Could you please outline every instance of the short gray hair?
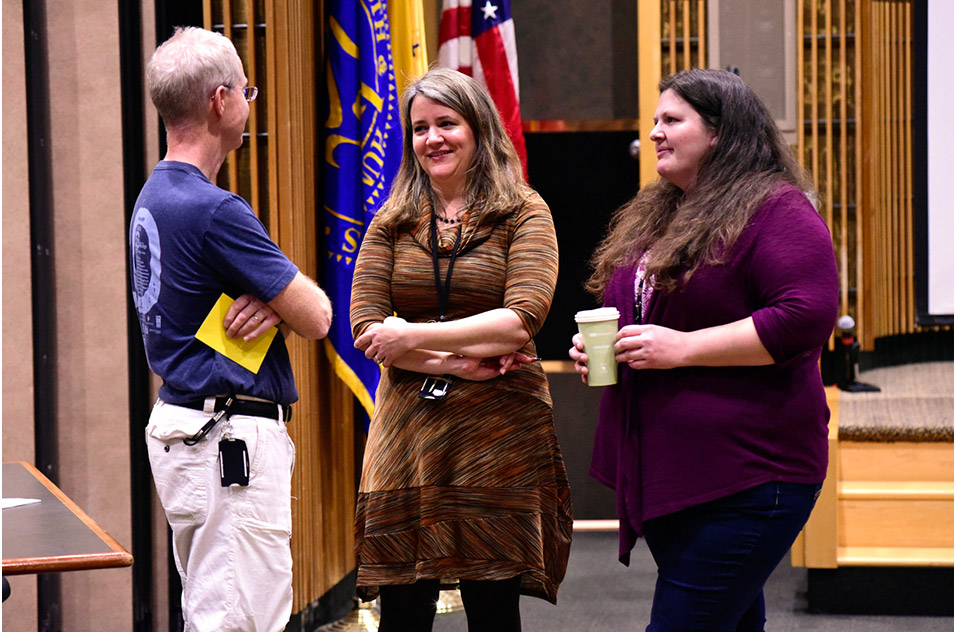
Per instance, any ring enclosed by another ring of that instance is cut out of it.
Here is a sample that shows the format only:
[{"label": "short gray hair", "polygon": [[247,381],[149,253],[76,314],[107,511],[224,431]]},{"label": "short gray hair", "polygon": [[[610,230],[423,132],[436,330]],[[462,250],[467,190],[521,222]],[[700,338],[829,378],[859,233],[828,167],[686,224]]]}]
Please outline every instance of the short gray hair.
[{"label": "short gray hair", "polygon": [[237,65],[238,55],[232,41],[220,34],[196,27],[177,27],[172,36],[156,49],[146,67],[147,84],[151,99],[168,128],[199,121],[207,105],[207,101],[219,86],[224,84],[237,85],[243,78],[241,60]]}]

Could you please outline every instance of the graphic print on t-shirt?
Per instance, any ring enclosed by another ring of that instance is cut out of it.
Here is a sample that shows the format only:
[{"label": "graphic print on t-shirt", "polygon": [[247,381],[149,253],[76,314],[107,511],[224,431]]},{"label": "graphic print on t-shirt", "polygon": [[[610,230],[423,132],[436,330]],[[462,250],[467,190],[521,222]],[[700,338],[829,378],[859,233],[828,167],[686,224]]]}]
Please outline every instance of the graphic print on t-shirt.
[{"label": "graphic print on t-shirt", "polygon": [[[157,225],[150,211],[144,207],[140,207],[136,211],[132,220],[130,235],[131,265],[131,274],[134,302],[144,327],[148,321],[146,315],[158,301],[160,289],[161,269],[161,250]],[[159,326],[158,321],[155,326]]]}]

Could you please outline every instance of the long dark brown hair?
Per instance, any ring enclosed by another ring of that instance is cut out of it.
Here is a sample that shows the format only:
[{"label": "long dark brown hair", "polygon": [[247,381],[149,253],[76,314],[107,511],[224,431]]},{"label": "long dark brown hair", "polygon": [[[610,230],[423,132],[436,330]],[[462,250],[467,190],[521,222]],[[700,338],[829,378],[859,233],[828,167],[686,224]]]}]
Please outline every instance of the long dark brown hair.
[{"label": "long dark brown hair", "polygon": [[811,188],[808,178],[788,147],[769,112],[754,92],[739,77],[727,71],[694,69],[680,72],[660,82],[659,91],[672,90],[690,104],[716,136],[716,143],[702,159],[695,184],[686,191],[661,178],[646,186],[614,214],[605,237],[591,258],[592,274],[586,284],[586,289],[600,299],[615,268],[632,264],[647,252],[647,278],[653,277],[656,289],[672,291],[687,280],[701,264],[720,264],[722,255],[733,245],[760,204],[778,183],[790,183],[805,191]]},{"label": "long dark brown hair", "polygon": [[435,67],[404,90],[401,103],[401,114],[404,137],[401,163],[391,186],[389,196],[379,212],[386,226],[397,228],[417,223],[421,219],[422,203],[429,199],[435,203],[429,178],[414,153],[411,124],[411,108],[413,100],[418,97],[429,98],[453,110],[463,117],[472,130],[477,145],[473,162],[467,172],[465,209],[478,213],[479,222],[504,216],[517,209],[532,191],[524,180],[520,160],[508,136],[494,103],[484,87],[468,76],[452,69]]}]

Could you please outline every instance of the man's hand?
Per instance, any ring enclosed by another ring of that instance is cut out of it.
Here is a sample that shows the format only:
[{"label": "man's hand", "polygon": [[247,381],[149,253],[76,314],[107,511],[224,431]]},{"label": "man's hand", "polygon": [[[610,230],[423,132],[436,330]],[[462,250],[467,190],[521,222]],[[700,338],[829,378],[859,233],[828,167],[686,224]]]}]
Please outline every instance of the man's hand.
[{"label": "man's hand", "polygon": [[229,309],[223,322],[227,336],[231,338],[241,337],[245,341],[249,341],[258,337],[274,326],[281,322],[280,316],[269,306],[250,294],[244,294],[236,299]]}]

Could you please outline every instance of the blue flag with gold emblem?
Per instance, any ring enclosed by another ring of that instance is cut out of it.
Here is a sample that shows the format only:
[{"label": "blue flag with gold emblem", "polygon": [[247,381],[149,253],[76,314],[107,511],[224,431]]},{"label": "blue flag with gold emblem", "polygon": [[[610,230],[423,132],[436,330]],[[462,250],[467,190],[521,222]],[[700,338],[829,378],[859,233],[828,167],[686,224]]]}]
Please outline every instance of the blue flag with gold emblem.
[{"label": "blue flag with gold emblem", "polygon": [[324,216],[326,256],[322,284],[333,304],[333,322],[326,344],[326,349],[337,375],[351,388],[370,417],[372,412],[374,395],[380,375],[380,367],[354,348],[349,317],[349,308],[353,274],[358,250],[370,220],[387,197],[392,179],[401,160],[402,138],[386,0],[332,0],[327,3],[329,33],[326,41],[328,116],[325,126],[325,183]]}]

